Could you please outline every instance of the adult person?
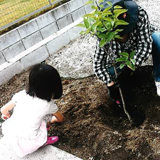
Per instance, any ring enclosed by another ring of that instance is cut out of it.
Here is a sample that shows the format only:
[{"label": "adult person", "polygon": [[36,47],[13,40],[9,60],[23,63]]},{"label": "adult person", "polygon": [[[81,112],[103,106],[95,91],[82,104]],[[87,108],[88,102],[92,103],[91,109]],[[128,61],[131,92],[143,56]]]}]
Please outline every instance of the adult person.
[{"label": "adult person", "polygon": [[123,38],[112,41],[111,49],[109,43],[106,43],[103,48],[99,47],[99,39],[97,42],[96,50],[94,56],[93,65],[94,63],[94,69],[96,76],[106,84],[109,90],[110,97],[115,100],[117,104],[121,104],[121,100],[118,86],[125,83],[130,75],[132,71],[127,67],[122,68],[124,69],[119,69],[119,63],[116,64],[118,75],[116,78],[115,74],[114,69],[112,65],[112,61],[119,57],[119,52],[127,52],[129,53],[134,50],[135,52],[134,58],[135,60],[135,64],[136,68],[142,64],[148,58],[150,54],[152,54],[153,60],[153,69],[155,81],[155,84],[157,88],[157,93],[160,97],[160,32],[154,26],[150,24],[148,16],[146,11],[141,7],[137,5],[135,1],[129,0],[105,0],[102,4],[104,10],[107,6],[107,1],[112,2],[113,6],[118,5],[128,10],[118,18],[130,23],[128,24],[130,25],[122,26],[117,27],[124,30],[119,35]]}]

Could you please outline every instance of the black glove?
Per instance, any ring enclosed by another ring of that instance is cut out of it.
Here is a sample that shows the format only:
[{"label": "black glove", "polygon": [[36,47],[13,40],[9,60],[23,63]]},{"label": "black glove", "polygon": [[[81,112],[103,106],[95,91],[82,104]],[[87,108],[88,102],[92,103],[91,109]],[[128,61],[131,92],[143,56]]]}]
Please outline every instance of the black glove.
[{"label": "black glove", "polygon": [[108,86],[109,92],[109,94],[112,99],[116,101],[119,100],[117,101],[121,101],[120,93],[119,92],[119,88],[114,85],[113,85],[109,87]]},{"label": "black glove", "polygon": [[133,72],[132,70],[127,67],[124,67],[120,73],[117,74],[119,75],[115,78],[114,82],[116,87],[119,87],[127,83],[128,82],[130,77]]},{"label": "black glove", "polygon": [[119,89],[119,88],[114,85],[109,87],[108,88],[110,97],[115,101],[118,106],[118,107],[122,108],[122,103],[120,94]]}]

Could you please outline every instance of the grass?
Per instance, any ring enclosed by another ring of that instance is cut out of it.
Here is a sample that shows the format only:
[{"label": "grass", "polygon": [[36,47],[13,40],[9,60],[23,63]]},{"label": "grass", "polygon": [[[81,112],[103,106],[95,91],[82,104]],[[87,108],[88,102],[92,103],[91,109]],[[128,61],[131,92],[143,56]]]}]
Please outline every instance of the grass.
[{"label": "grass", "polygon": [[[0,27],[4,26],[24,16],[36,10],[40,9],[40,8],[49,4],[48,0],[0,0],[0,13],[1,17],[0,20]],[[54,1],[56,0],[52,0],[52,2]]]}]

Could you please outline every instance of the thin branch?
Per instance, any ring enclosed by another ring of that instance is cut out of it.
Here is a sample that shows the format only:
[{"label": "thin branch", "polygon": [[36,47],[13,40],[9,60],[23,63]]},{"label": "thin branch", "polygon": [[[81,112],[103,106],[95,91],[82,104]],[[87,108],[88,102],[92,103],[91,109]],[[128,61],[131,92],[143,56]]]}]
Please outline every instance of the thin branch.
[{"label": "thin branch", "polygon": [[[124,111],[128,118],[131,123],[132,123],[132,120],[130,115],[126,108],[126,107],[123,95],[122,90],[119,86],[119,90],[121,98]],[[113,67],[115,72],[116,78],[118,74],[117,75],[117,71],[114,63],[113,62]]]},{"label": "thin branch", "polygon": [[100,12],[100,10],[101,9],[97,2],[97,0],[94,1]]},{"label": "thin branch", "polygon": [[[132,123],[132,120],[130,115],[126,108],[126,107],[123,94],[122,91],[122,90],[119,86],[119,90],[122,102],[123,108],[124,111],[128,118],[131,123]],[[112,64],[115,72],[116,78],[118,74],[117,73],[116,66],[115,68],[115,63],[113,62]],[[105,50],[105,46],[104,48],[104,49],[107,54],[106,48]],[[112,44],[112,43],[111,41],[110,48]]]}]

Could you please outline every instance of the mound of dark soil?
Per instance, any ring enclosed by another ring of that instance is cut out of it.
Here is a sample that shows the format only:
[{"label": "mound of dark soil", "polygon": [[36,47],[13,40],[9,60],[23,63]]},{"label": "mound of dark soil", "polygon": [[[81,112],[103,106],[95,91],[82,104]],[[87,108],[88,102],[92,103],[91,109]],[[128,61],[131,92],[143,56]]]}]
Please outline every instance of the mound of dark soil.
[{"label": "mound of dark soil", "polygon": [[[56,101],[66,120],[62,123],[53,124],[49,133],[49,135],[58,135],[60,139],[58,143],[54,145],[85,160],[156,160],[160,159],[159,152],[160,154],[160,98],[156,94],[156,90],[152,73],[152,67],[150,66],[140,67],[137,71],[136,70],[128,82],[122,89],[128,112],[129,112],[134,123],[130,123],[122,108],[117,107],[114,101],[111,100],[108,96],[106,85],[101,82],[95,77],[89,77],[84,79],[74,80],[63,80],[63,84],[64,94],[61,99]],[[28,73],[24,72],[23,74],[17,75],[8,82],[7,84],[0,87],[0,105],[4,105],[16,91],[23,89],[26,84],[26,77]]]}]

